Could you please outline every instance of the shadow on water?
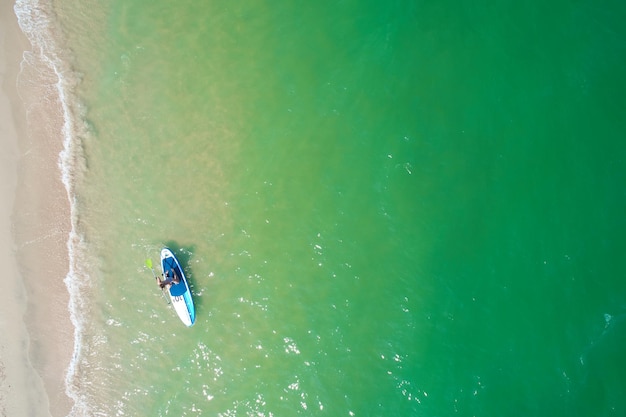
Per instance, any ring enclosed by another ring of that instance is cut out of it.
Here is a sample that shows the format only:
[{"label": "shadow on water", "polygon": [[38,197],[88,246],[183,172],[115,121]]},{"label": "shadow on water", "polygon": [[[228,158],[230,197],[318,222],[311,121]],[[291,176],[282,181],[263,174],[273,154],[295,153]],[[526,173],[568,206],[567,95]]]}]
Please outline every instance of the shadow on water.
[{"label": "shadow on water", "polygon": [[199,315],[202,311],[202,300],[195,289],[197,288],[193,271],[190,264],[190,260],[195,251],[195,245],[189,245],[183,246],[174,241],[165,241],[165,247],[169,248],[174,254],[178,260],[183,270],[192,294],[194,305],[196,312],[196,322],[198,319]]}]

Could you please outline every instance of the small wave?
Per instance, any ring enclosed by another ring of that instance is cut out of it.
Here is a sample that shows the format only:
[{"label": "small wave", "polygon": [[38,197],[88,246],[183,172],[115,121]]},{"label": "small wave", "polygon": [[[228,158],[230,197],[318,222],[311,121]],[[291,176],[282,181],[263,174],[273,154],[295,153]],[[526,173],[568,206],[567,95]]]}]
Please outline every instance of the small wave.
[{"label": "small wave", "polygon": [[80,79],[76,72],[72,70],[67,52],[59,44],[63,38],[52,5],[48,2],[36,0],[16,0],[14,8],[20,28],[30,42],[32,50],[24,52],[22,63],[22,72],[25,65],[35,66],[41,69],[40,74],[49,73],[53,84],[51,89],[60,103],[63,120],[60,133],[63,141],[63,148],[59,155],[58,164],[61,174],[61,179],[66,189],[70,207],[71,228],[67,242],[69,262],[69,270],[64,282],[69,293],[69,303],[68,307],[71,321],[74,327],[74,350],[66,375],[66,394],[75,402],[70,415],[75,416],[89,415],[89,409],[85,395],[80,393],[80,385],[77,379],[82,356],[87,304],[83,295],[89,286],[89,275],[86,269],[87,262],[80,262],[86,253],[86,245],[78,226],[77,203],[75,193],[75,180],[84,170],[84,158],[82,154],[81,141],[88,133],[85,124],[83,110],[73,94]]}]

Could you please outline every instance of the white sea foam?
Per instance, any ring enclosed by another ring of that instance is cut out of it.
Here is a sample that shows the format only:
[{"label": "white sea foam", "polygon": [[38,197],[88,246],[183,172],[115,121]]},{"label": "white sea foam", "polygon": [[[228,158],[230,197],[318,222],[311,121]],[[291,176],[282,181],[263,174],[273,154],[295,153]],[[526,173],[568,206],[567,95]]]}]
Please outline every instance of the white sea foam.
[{"label": "white sea foam", "polygon": [[32,50],[24,53],[22,67],[29,65],[40,69],[39,74],[49,73],[54,84],[52,92],[60,103],[63,120],[59,134],[62,138],[63,148],[59,155],[58,163],[70,205],[71,228],[67,242],[69,262],[69,271],[64,280],[69,294],[69,314],[74,327],[74,350],[66,375],[66,393],[75,402],[69,415],[74,416],[90,415],[86,394],[80,392],[77,379],[82,356],[85,323],[86,303],[81,295],[89,284],[89,276],[84,263],[80,261],[85,252],[85,243],[79,230],[75,190],[75,179],[82,171],[84,165],[80,141],[88,131],[83,127],[81,110],[77,100],[73,96],[79,78],[72,69],[60,43],[61,36],[52,7],[48,2],[36,0],[16,0],[14,8],[20,27],[31,43]]}]

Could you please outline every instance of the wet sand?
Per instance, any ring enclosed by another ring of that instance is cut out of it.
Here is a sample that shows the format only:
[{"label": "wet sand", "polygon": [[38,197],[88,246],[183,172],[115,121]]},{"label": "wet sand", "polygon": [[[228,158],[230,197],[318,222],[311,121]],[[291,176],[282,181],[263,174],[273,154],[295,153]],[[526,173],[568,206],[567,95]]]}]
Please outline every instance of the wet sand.
[{"label": "wet sand", "polygon": [[11,0],[0,0],[0,144],[2,148],[0,159],[0,187],[2,198],[0,202],[0,260],[5,272],[3,301],[0,306],[0,416],[66,416],[70,414],[72,403],[65,393],[65,375],[73,353],[73,330],[68,311],[69,294],[63,281],[68,270],[67,241],[70,225],[67,193],[61,181],[58,158],[62,145],[58,112],[51,111],[56,103],[39,99],[40,105],[30,105],[27,112],[24,102],[37,103],[36,85],[29,85],[29,73],[19,73],[23,51],[31,48],[28,41],[20,31]]}]

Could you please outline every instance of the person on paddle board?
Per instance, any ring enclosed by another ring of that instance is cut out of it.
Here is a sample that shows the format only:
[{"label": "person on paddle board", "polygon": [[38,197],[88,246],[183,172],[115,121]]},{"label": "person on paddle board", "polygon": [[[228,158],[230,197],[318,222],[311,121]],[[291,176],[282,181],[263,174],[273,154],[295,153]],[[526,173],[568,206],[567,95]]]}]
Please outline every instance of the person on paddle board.
[{"label": "person on paddle board", "polygon": [[181,281],[174,269],[169,269],[171,270],[166,271],[164,280],[159,280],[159,285],[162,290],[165,286],[169,286],[168,287],[172,285],[177,284]]}]

